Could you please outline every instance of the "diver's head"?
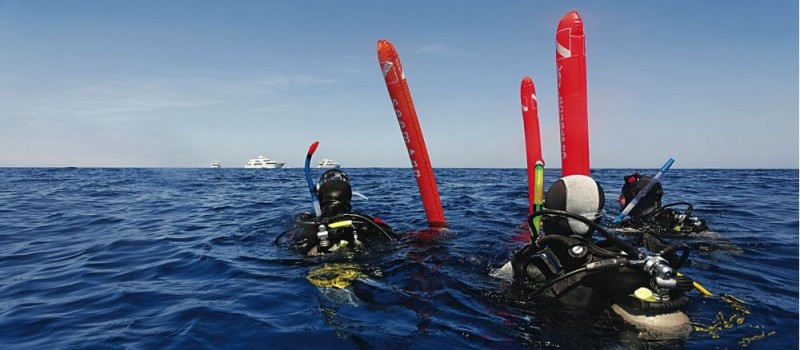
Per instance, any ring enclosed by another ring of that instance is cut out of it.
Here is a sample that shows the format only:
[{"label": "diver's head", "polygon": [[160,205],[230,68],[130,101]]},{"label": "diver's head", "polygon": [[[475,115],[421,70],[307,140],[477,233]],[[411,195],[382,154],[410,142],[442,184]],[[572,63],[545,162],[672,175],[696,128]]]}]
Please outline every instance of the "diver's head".
[{"label": "diver's head", "polygon": [[320,203],[322,212],[321,217],[331,217],[350,212],[351,208],[352,191],[348,176],[342,171],[338,169],[332,169],[323,173],[317,186],[317,193]]},{"label": "diver's head", "polygon": [[[633,174],[624,177],[625,182],[622,188],[622,192],[619,199],[621,210],[629,203],[633,200],[638,193],[645,188],[652,179],[650,176],[641,176],[638,171]],[[629,216],[634,217],[650,214],[661,206],[661,199],[663,195],[663,189],[660,183],[656,183],[640,200],[638,204],[630,211]]]},{"label": "diver's head", "polygon": [[[562,178],[553,183],[547,192],[544,199],[544,208],[569,212],[583,216],[592,220],[599,220],[602,215],[605,199],[602,187],[590,177],[582,175],[571,175]],[[545,216],[542,222],[544,231],[549,234],[577,235],[589,235],[594,231],[587,225],[577,220],[554,216]]]}]

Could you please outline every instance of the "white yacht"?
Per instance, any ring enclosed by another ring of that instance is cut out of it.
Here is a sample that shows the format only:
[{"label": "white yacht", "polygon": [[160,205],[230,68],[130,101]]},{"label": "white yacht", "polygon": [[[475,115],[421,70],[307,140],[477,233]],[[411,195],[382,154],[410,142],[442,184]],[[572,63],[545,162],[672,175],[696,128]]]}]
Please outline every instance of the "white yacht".
[{"label": "white yacht", "polygon": [[211,163],[211,167],[214,168],[220,168],[221,166],[221,165],[219,161],[212,161]]},{"label": "white yacht", "polygon": [[280,163],[260,155],[258,158],[250,159],[244,166],[244,168],[256,168],[269,169],[282,168],[285,163]]},{"label": "white yacht", "polygon": [[320,168],[339,168],[341,165],[337,162],[331,159],[326,158],[319,162],[317,167]]}]

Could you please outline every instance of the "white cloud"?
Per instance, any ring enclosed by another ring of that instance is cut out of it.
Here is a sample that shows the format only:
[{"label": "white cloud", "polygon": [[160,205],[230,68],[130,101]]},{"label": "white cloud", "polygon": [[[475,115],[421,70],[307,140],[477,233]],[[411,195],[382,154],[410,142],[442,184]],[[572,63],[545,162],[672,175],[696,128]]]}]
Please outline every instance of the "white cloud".
[{"label": "white cloud", "polygon": [[62,120],[77,120],[87,122],[121,122],[146,119],[157,115],[161,117],[201,110],[226,109],[271,109],[272,104],[285,108],[277,95],[287,90],[335,83],[334,80],[306,74],[285,75],[275,74],[244,79],[224,77],[220,78],[175,78],[169,79],[149,77],[108,77],[102,81],[78,81],[68,82],[65,87],[40,91],[36,94],[12,92],[0,92],[0,99],[10,101],[0,108],[6,117],[24,117],[31,124],[45,124]]}]

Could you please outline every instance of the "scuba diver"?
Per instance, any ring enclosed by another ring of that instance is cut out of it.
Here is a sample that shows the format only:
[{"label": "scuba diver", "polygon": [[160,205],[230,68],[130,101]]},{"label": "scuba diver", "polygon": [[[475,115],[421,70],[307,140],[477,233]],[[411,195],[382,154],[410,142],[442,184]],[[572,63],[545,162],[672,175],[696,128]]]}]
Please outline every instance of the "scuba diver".
[{"label": "scuba diver", "polygon": [[358,250],[364,246],[376,242],[396,241],[397,237],[390,227],[382,220],[368,215],[352,211],[351,201],[353,193],[349,178],[346,173],[338,169],[331,169],[322,174],[318,184],[312,190],[313,199],[319,199],[319,213],[302,213],[295,216],[294,227],[280,234],[276,239],[276,243],[285,234],[289,233],[290,248],[307,256],[319,256],[346,250]]},{"label": "scuba diver", "polygon": [[[643,231],[658,233],[696,233],[709,229],[705,221],[692,215],[693,206],[686,202],[677,202],[661,206],[661,200],[664,192],[660,183],[656,182],[652,187],[640,200],[638,204],[632,209],[628,215],[630,219],[622,223],[622,227],[628,227]],[[624,184],[619,197],[620,209],[624,209],[627,204],[653,180],[651,176],[642,176],[637,171],[633,174],[624,177]],[[671,207],[685,205],[687,208],[683,213]]]},{"label": "scuba diver", "polygon": [[[602,187],[590,177],[582,175],[570,175],[557,180],[545,194],[543,209],[533,213],[527,220],[533,234],[531,243],[514,253],[511,263],[513,274],[512,287],[525,298],[544,297],[555,299],[564,305],[582,307],[611,305],[613,310],[629,322],[649,329],[673,333],[687,331],[689,319],[680,309],[689,303],[685,293],[692,289],[693,281],[676,273],[688,257],[689,247],[685,245],[667,245],[653,235],[643,234],[640,250],[596,224],[602,217],[605,199]],[[542,217],[541,232],[534,226],[534,217]],[[602,239],[592,239],[595,231],[599,233]]]}]

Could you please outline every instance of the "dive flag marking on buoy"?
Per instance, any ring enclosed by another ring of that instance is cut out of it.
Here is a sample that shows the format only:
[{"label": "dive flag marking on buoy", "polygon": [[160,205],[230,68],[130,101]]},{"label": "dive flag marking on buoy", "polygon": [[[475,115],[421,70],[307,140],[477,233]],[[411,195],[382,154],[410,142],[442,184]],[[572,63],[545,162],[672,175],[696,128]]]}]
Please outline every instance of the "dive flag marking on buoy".
[{"label": "dive flag marking on buoy", "polygon": [[447,227],[443,212],[437,186],[427,150],[408,87],[405,74],[397,52],[391,43],[385,40],[379,40],[377,50],[379,62],[391,100],[409,156],[429,225],[433,227]]},{"label": "dive flag marking on buoy", "polygon": [[561,144],[562,176],[578,174],[590,176],[588,116],[587,99],[586,60],[585,33],[583,22],[579,15],[576,11],[571,11],[560,19],[556,35],[556,52],[555,56],[558,76],[558,107]]},{"label": "dive flag marking on buoy", "polygon": [[[559,42],[557,41],[556,49],[557,53],[562,57],[558,58],[557,56],[557,60],[571,57],[571,49],[564,46]],[[567,37],[568,38],[571,34],[571,28],[567,28],[557,32],[557,37],[562,36],[561,33],[562,32],[566,31],[566,35],[562,35]],[[568,39],[566,42],[568,46],[572,43]]]}]

